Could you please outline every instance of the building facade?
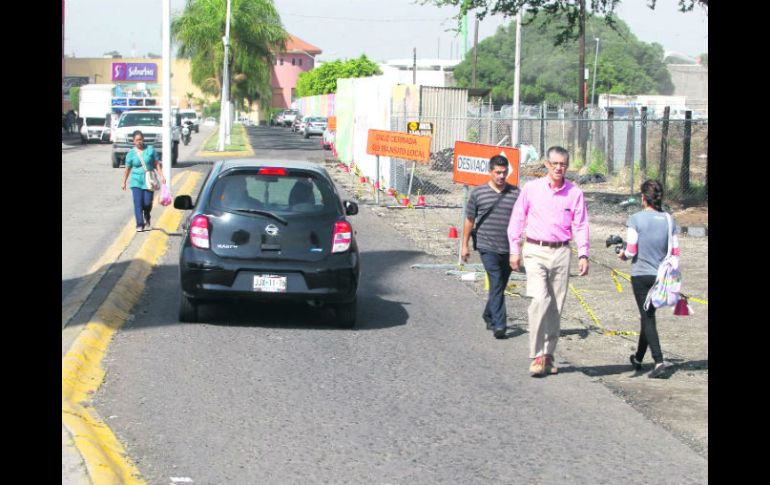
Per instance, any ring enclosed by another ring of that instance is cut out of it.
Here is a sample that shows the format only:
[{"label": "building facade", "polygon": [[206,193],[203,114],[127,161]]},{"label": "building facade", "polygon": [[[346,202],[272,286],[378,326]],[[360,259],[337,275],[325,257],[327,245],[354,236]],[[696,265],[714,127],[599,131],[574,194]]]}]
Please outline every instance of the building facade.
[{"label": "building facade", "polygon": [[309,71],[315,67],[315,56],[323,53],[321,49],[291,34],[283,52],[273,52],[275,58],[271,73],[271,80],[273,88],[272,108],[289,108],[296,97],[295,92],[298,77],[301,73]]}]

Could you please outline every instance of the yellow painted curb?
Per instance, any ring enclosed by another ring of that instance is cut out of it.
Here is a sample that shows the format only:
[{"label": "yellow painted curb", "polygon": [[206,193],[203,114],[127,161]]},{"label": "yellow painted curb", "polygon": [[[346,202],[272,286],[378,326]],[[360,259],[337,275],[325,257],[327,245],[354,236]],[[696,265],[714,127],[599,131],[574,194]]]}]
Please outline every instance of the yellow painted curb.
[{"label": "yellow painted curb", "polygon": [[[90,401],[102,383],[105,373],[101,366],[101,362],[115,333],[131,315],[131,311],[143,292],[147,277],[166,251],[169,234],[177,230],[183,215],[182,211],[167,210],[161,215],[158,225],[161,231],[152,231],[110,294],[77,338],[62,360],[62,421],[73,437],[74,442],[85,463],[92,482],[97,485],[108,484],[146,484],[138,469],[114,434],[98,415]],[[190,193],[203,175],[192,172],[178,192]]]},{"label": "yellow painted curb", "polygon": [[[253,156],[254,154],[253,148],[250,143],[245,129],[242,125],[238,125],[242,131],[243,129],[243,134],[245,142],[249,149],[245,151],[226,151],[222,152],[214,151],[200,151],[196,153],[196,156],[205,157],[240,157]],[[210,138],[214,136],[217,132],[215,131],[210,137]],[[202,144],[205,146],[208,139]]]},{"label": "yellow painted curb", "polygon": [[[114,263],[128,246],[135,235],[135,222],[132,218],[124,227],[119,236],[94,264],[88,269],[87,274],[65,298],[62,307],[62,327],[63,329],[80,309],[90,295],[93,290]],[[190,172],[182,172],[173,177],[172,182],[172,187],[178,184],[180,179]]]}]

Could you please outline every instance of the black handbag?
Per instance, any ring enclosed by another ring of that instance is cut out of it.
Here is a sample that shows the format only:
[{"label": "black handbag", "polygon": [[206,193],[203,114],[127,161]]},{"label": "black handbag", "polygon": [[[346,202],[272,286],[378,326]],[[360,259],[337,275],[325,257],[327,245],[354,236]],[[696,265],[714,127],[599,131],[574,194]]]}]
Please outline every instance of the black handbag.
[{"label": "black handbag", "polygon": [[487,217],[494,209],[503,198],[507,192],[509,187],[510,186],[506,185],[505,189],[501,192],[498,198],[488,211],[484,213],[474,226],[470,233],[473,245],[473,249],[477,251],[477,233],[478,229]]}]

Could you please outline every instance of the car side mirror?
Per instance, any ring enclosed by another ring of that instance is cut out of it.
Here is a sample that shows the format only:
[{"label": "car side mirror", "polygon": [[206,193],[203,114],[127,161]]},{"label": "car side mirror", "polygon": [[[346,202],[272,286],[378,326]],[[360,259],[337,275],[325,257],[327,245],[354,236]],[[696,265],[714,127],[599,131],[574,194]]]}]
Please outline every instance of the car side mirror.
[{"label": "car side mirror", "polygon": [[344,201],[344,205],[346,213],[346,215],[355,215],[357,214],[359,209],[357,203],[350,201],[345,200],[347,201]]},{"label": "car side mirror", "polygon": [[192,198],[188,195],[181,195],[174,198],[174,208],[181,210],[191,210],[193,207]]}]

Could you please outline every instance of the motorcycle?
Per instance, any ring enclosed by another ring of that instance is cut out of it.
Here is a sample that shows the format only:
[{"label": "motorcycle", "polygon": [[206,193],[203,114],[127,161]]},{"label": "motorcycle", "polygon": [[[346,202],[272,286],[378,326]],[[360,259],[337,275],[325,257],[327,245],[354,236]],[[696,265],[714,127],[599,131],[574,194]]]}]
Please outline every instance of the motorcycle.
[{"label": "motorcycle", "polygon": [[191,136],[191,128],[190,123],[185,123],[183,127],[182,128],[182,139],[183,143],[185,146],[189,144]]}]

